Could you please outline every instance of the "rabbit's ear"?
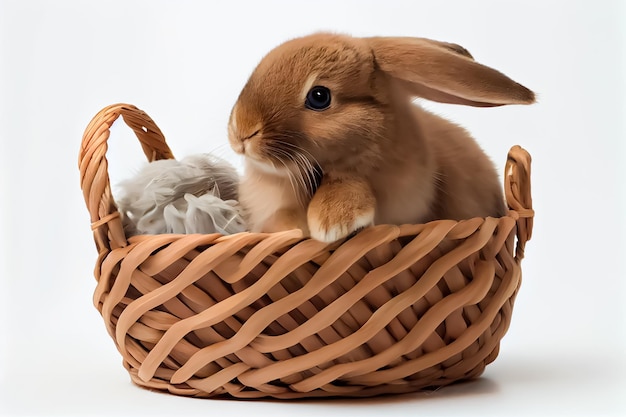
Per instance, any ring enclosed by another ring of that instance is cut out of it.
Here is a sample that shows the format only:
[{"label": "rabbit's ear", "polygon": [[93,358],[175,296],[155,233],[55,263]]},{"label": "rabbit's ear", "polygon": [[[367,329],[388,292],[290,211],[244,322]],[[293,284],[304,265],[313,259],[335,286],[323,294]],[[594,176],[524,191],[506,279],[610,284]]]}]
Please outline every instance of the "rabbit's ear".
[{"label": "rabbit's ear", "polygon": [[458,44],[439,41],[434,40],[425,38],[395,38],[398,39],[405,39],[409,40],[411,39],[415,41],[429,43],[434,46],[440,47],[471,59],[474,59],[468,50]]},{"label": "rabbit's ear", "polygon": [[404,82],[412,94],[434,101],[484,107],[511,104],[532,104],[535,100],[535,93],[496,70],[475,62],[467,50],[458,45],[418,38],[388,37],[367,38],[379,68],[391,76]]}]

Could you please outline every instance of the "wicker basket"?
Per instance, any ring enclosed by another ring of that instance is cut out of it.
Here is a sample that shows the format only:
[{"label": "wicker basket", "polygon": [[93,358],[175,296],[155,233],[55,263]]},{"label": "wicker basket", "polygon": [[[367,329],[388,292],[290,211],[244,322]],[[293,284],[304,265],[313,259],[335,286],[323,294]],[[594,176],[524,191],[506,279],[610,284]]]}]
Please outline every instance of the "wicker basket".
[{"label": "wicker basket", "polygon": [[514,300],[521,281],[520,263],[532,229],[533,214],[530,191],[530,155],[518,145],[510,150],[505,171],[505,191],[510,213],[503,218],[476,218],[464,221],[443,220],[414,225],[380,225],[363,230],[351,238],[330,245],[303,238],[298,230],[271,234],[243,233],[232,235],[142,235],[127,239],[111,192],[106,155],[110,127],[120,115],[135,132],[149,161],[173,157],[161,132],[147,114],[131,105],[119,104],[102,109],[85,130],[79,159],[81,185],[90,215],[97,250],[95,303],[133,381],[141,386],[187,396],[210,397],[223,395],[241,398],[271,397],[280,398],[339,396],[367,396],[418,391],[476,377],[498,356],[499,342],[509,327]]}]

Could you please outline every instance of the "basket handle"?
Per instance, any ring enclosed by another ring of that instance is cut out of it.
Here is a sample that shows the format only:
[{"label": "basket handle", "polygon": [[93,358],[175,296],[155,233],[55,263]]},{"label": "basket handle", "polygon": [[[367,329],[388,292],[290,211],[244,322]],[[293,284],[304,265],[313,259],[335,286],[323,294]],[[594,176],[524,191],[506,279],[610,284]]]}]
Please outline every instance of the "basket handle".
[{"label": "basket handle", "polygon": [[110,128],[120,115],[128,126],[133,129],[143,149],[144,153],[149,161],[174,158],[161,131],[151,118],[143,111],[132,105],[122,103],[109,106],[103,109],[91,120],[84,133],[79,155],[80,182],[87,208],[90,214],[95,241],[98,251],[101,256],[113,249],[127,245],[120,214],[112,196],[106,153],[108,148],[107,141],[110,135]]},{"label": "basket handle", "polygon": [[532,207],[531,184],[530,176],[531,172],[531,157],[529,153],[520,146],[516,145],[511,148],[509,152],[505,168],[505,174],[504,183],[506,201],[510,209],[518,214],[517,223],[517,241],[515,257],[519,262],[524,256],[524,250],[526,242],[531,239],[532,234],[534,211]]}]

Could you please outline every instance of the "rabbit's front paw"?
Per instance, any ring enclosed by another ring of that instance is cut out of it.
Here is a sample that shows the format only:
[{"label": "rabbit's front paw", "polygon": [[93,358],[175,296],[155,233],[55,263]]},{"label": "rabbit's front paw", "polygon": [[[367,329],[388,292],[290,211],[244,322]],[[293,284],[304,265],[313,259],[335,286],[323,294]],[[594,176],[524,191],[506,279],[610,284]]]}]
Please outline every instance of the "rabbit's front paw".
[{"label": "rabbit's front paw", "polygon": [[315,216],[309,217],[309,227],[311,237],[317,240],[330,243],[341,239],[362,228],[373,224],[374,216],[374,211],[367,212],[355,217],[348,221],[345,219],[333,219],[331,215],[330,218],[319,218]]},{"label": "rabbit's front paw", "polygon": [[375,200],[368,184],[361,180],[344,178],[332,180],[325,179],[315,194],[308,207],[307,218],[311,238],[325,242],[333,242],[343,238],[364,227],[373,225],[375,213]]}]

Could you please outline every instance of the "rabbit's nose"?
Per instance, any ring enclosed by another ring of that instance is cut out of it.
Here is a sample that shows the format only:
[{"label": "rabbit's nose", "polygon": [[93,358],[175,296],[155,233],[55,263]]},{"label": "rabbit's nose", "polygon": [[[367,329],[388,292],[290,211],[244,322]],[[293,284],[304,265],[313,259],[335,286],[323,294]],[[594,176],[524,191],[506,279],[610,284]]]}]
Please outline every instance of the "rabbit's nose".
[{"label": "rabbit's nose", "polygon": [[251,139],[260,134],[260,128],[253,132],[253,133],[241,138],[241,142],[245,143],[244,144]]},{"label": "rabbit's nose", "polygon": [[253,139],[260,135],[261,130],[257,128],[253,133],[249,134],[246,135],[240,132],[239,133],[239,137],[238,137],[240,145],[241,148],[244,154],[248,154],[250,146],[251,147],[251,143]]}]

